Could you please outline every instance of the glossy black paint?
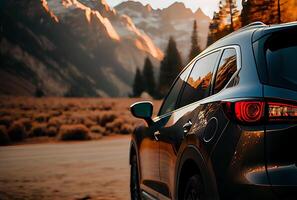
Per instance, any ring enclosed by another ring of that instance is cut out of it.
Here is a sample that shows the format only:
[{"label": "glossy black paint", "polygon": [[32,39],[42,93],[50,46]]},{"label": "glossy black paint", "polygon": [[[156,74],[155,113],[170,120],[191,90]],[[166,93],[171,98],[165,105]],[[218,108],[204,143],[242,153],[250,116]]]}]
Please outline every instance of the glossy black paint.
[{"label": "glossy black paint", "polygon": [[147,101],[142,101],[144,102],[138,102],[131,105],[130,110],[132,114],[134,117],[144,119],[146,121],[148,125],[151,125],[152,121],[151,119],[153,112],[153,105],[152,103]]},{"label": "glossy black paint", "polygon": [[259,78],[253,48],[253,43],[270,33],[297,25],[297,24],[281,25],[274,27],[269,27],[262,25],[251,26],[231,34],[208,48],[195,59],[199,59],[210,52],[220,51],[218,59],[226,48],[236,48],[238,69],[224,89],[217,93],[213,93],[214,78],[216,73],[216,68],[210,84],[212,88],[208,97],[185,106],[178,108],[181,89],[175,111],[156,117],[151,125],[138,127],[132,136],[131,145],[131,154],[135,153],[138,159],[140,186],[143,191],[158,199],[180,199],[184,184],[184,176],[192,173],[199,173],[202,179],[206,195],[205,199],[297,199],[297,169],[296,165],[297,159],[297,124],[275,124],[241,125],[226,116],[222,102],[228,101],[277,99],[297,102],[297,91],[273,87],[262,83]]}]

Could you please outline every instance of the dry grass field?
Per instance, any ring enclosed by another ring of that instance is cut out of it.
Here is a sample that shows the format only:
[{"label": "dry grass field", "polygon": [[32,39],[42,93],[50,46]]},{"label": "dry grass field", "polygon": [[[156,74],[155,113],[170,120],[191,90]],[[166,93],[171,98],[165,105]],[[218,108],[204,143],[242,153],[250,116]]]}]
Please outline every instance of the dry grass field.
[{"label": "dry grass field", "polygon": [[[0,143],[7,146],[0,146],[0,199],[43,199],[47,200],[58,199],[71,199],[80,200],[84,199],[111,200],[129,200],[129,150],[130,134],[136,125],[144,122],[131,116],[129,109],[131,104],[143,99],[127,99],[75,98],[44,98],[0,97]],[[154,101],[155,107],[155,112],[159,109],[160,101]],[[80,142],[80,140],[87,140],[90,142]]]},{"label": "dry grass field", "polygon": [[[117,98],[53,98],[7,97],[0,97],[0,145],[24,143],[35,143],[46,142],[80,140],[100,139],[102,137],[114,134],[130,134],[135,126],[144,121],[133,118],[130,113],[129,108],[132,103],[142,100],[143,99]],[[155,108],[155,112],[159,110],[160,101],[154,101]]]}]

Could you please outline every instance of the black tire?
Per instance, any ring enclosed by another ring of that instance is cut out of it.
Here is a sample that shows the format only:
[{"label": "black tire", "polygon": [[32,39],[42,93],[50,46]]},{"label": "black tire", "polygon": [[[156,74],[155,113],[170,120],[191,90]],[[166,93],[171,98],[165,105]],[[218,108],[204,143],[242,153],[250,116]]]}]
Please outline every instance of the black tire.
[{"label": "black tire", "polygon": [[184,196],[183,199],[186,200],[201,200],[205,199],[204,196],[204,189],[202,181],[199,175],[195,175],[191,177],[187,181],[185,189],[183,196]]},{"label": "black tire", "polygon": [[131,200],[139,200],[141,199],[140,194],[139,179],[138,172],[138,168],[136,155],[135,154],[132,158],[131,163],[130,180],[130,188]]}]

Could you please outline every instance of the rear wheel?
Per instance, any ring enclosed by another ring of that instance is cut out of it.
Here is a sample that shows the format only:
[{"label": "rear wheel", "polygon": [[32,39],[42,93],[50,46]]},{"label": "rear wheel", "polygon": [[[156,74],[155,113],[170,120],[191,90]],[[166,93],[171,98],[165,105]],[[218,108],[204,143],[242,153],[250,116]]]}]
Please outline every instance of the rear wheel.
[{"label": "rear wheel", "polygon": [[138,168],[136,155],[133,155],[131,162],[131,166],[130,179],[130,188],[131,200],[139,200],[141,199],[140,196],[139,177],[138,176]]},{"label": "rear wheel", "polygon": [[202,181],[199,175],[195,175],[189,178],[186,184],[184,195],[184,200],[203,200],[204,198],[204,189]]}]

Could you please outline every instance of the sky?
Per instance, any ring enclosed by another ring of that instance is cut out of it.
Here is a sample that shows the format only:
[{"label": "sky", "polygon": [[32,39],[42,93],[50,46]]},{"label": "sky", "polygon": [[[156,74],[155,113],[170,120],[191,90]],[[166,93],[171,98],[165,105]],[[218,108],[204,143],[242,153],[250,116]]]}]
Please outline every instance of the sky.
[{"label": "sky", "polygon": [[[186,7],[190,8],[194,11],[196,11],[199,6],[203,11],[206,14],[211,17],[213,16],[213,12],[218,9],[218,4],[219,0],[135,0],[133,1],[138,1],[145,5],[149,3],[153,8],[165,8],[177,1],[179,2],[183,2],[186,6]],[[109,5],[113,7],[122,2],[128,0],[105,0]],[[239,8],[240,10],[241,8],[241,0],[237,0],[237,4]]]}]

